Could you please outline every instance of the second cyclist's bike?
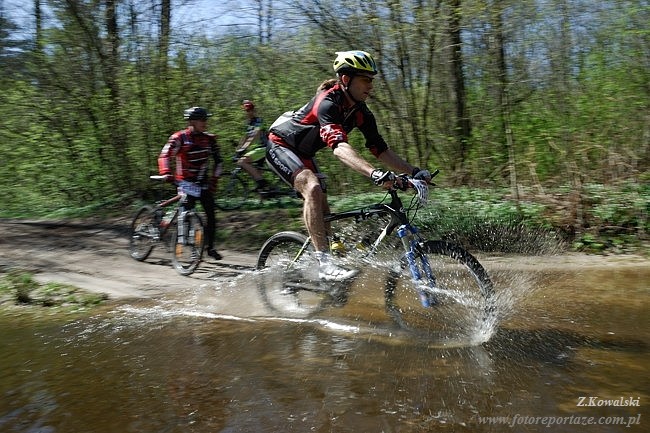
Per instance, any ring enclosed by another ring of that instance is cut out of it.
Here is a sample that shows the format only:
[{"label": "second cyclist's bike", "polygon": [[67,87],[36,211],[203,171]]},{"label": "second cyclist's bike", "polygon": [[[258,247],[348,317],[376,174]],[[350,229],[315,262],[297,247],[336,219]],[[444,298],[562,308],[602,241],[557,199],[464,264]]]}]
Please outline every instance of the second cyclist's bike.
[{"label": "second cyclist's bike", "polygon": [[[215,194],[215,205],[220,209],[226,211],[231,211],[241,208],[250,197],[257,197],[261,200],[270,199],[278,199],[283,197],[298,198],[296,191],[292,188],[278,181],[278,178],[266,164],[265,158],[252,163],[259,170],[267,181],[268,187],[260,191],[256,190],[249,174],[244,171],[241,167],[237,166],[228,173],[223,175],[220,179],[217,185],[217,190]],[[240,157],[234,156],[232,161],[237,161]]]},{"label": "second cyclist's bike", "polygon": [[[475,325],[488,320],[494,313],[494,293],[493,284],[487,272],[475,257],[460,246],[443,240],[426,240],[412,223],[418,209],[427,202],[429,190],[427,182],[401,174],[403,185],[415,191],[410,203],[405,207],[400,197],[401,189],[395,185],[381,202],[369,206],[327,215],[326,222],[331,225],[331,255],[339,255],[338,261],[352,267],[362,267],[370,270],[373,275],[383,274],[381,282],[386,310],[394,321],[405,329],[411,329],[433,319],[435,311],[462,316],[463,321],[470,315]],[[282,316],[307,318],[328,307],[345,305],[351,281],[335,283],[319,280],[318,270],[319,264],[314,255],[311,239],[303,233],[284,231],[272,235],[263,245],[258,255],[257,263],[259,291],[263,300],[269,309]]]},{"label": "second cyclist's bike", "polygon": [[[154,247],[162,243],[171,254],[171,261],[174,268],[180,275],[190,275],[195,271],[201,262],[204,248],[204,226],[202,218],[195,209],[181,210],[182,194],[178,194],[168,199],[150,205],[142,206],[136,213],[131,224],[129,238],[129,251],[132,258],[139,261],[143,261],[148,258]],[[150,176],[151,180],[165,181],[165,176]]]}]

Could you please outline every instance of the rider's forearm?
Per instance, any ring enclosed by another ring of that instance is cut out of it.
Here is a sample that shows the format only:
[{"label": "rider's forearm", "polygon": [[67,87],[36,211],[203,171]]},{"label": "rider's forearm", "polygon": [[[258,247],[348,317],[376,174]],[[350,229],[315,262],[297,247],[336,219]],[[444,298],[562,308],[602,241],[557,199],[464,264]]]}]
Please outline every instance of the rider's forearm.
[{"label": "rider's forearm", "polygon": [[404,173],[411,174],[415,167],[407,162],[405,161],[392,150],[391,149],[387,149],[378,156],[377,158],[393,170],[399,173]]},{"label": "rider's forearm", "polygon": [[333,151],[333,153],[342,163],[363,175],[367,177],[370,177],[374,167],[364,159],[346,142],[340,142]]}]

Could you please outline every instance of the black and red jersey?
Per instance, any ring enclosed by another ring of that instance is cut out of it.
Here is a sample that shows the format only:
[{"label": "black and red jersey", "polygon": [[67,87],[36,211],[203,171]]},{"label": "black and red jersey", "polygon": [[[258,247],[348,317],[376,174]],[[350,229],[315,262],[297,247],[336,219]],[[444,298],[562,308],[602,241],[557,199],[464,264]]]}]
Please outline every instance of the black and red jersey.
[{"label": "black and red jersey", "polygon": [[[204,184],[210,177],[218,175],[222,160],[216,138],[213,134],[193,131],[188,127],[171,135],[162,150],[158,158],[158,166],[160,175],[172,174],[172,159],[174,159],[174,176],[177,181],[183,180],[195,183]],[[209,174],[209,160],[211,156],[214,160],[214,170]]]},{"label": "black and red jersey", "polygon": [[284,122],[277,122],[270,129],[271,134],[270,139],[276,141],[278,137],[284,142],[279,144],[286,145],[295,151],[300,157],[313,158],[317,151],[325,147],[335,148],[341,142],[348,142],[347,134],[356,127],[361,131],[366,140],[366,146],[376,157],[388,148],[387,144],[378,131],[375,117],[365,104],[361,102],[349,107],[343,90],[338,83],[331,88],[319,93],[300,109],[294,112],[290,119]]}]

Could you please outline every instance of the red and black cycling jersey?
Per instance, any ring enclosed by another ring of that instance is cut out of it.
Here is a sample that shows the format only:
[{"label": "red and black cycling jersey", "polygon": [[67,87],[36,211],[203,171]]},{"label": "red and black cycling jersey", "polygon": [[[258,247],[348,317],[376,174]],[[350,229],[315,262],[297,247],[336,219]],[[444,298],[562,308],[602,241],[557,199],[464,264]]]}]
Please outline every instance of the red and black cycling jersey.
[{"label": "red and black cycling jersey", "polygon": [[340,142],[348,142],[347,134],[356,127],[361,131],[367,141],[365,145],[376,157],[389,147],[378,131],[375,117],[365,104],[361,102],[349,107],[343,90],[338,83],[331,88],[318,94],[304,106],[294,113],[289,120],[272,126],[270,130],[272,141],[277,136],[285,143],[277,143],[286,145],[295,151],[301,158],[313,158],[317,151],[325,147],[335,148]]},{"label": "red and black cycling jersey", "polygon": [[[207,133],[193,131],[189,128],[172,134],[163,148],[158,158],[158,166],[160,175],[172,174],[171,167],[172,158],[175,163],[175,179],[179,181],[183,180],[204,185],[211,176],[217,176],[222,160],[215,135]],[[208,173],[209,161],[211,155],[214,160],[214,167],[212,173]]]}]

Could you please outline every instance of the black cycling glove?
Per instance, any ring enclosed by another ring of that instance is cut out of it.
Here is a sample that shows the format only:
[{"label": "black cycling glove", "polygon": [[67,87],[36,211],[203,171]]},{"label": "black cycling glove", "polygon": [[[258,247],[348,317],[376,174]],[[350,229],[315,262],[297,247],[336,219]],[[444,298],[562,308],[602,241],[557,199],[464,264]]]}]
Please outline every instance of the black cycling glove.
[{"label": "black cycling glove", "polygon": [[431,173],[428,170],[424,169],[420,169],[416,167],[417,171],[415,169],[412,175],[413,179],[424,180],[430,180],[432,177]]},{"label": "black cycling glove", "polygon": [[374,184],[379,186],[388,181],[391,181],[395,179],[393,172],[389,171],[384,171],[379,169],[375,169],[371,174],[371,178]]}]

